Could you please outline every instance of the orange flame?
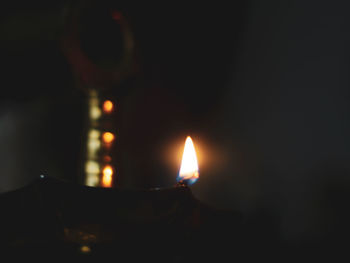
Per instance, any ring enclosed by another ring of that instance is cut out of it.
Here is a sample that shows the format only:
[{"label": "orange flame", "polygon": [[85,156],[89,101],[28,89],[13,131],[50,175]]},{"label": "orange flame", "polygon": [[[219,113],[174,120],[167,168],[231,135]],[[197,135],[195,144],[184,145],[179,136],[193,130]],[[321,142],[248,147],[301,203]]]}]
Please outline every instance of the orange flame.
[{"label": "orange flame", "polygon": [[103,104],[103,112],[106,113],[107,113],[107,114],[112,112],[114,108],[114,106],[113,102],[109,100],[105,100]]},{"label": "orange flame", "polygon": [[199,172],[197,158],[194,146],[192,140],[190,136],[188,136],[186,140],[183,155],[180,169],[178,178],[177,180],[179,181],[184,180],[190,184],[193,184],[199,177]]},{"label": "orange flame", "polygon": [[114,134],[110,132],[104,132],[102,136],[103,142],[107,144],[109,144],[113,142],[115,138]]},{"label": "orange flame", "polygon": [[102,175],[102,179],[101,183],[103,187],[108,187],[106,188],[112,187],[113,178],[114,170],[113,172],[113,167],[109,165],[107,165],[103,168]]}]

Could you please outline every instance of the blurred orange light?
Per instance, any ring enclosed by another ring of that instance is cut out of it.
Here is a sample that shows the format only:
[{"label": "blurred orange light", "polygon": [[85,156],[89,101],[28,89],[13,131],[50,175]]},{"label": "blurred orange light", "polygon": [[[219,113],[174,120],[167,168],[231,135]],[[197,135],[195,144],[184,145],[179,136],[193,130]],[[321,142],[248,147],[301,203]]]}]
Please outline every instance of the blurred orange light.
[{"label": "blurred orange light", "polygon": [[82,253],[90,253],[91,252],[91,248],[89,246],[83,245],[80,249]]},{"label": "blurred orange light", "polygon": [[103,112],[106,113],[111,113],[113,111],[114,107],[114,106],[113,102],[109,100],[105,100],[103,104]]},{"label": "blurred orange light", "polygon": [[102,136],[103,142],[109,144],[113,142],[115,138],[114,134],[110,132],[104,132]]},{"label": "blurred orange light", "polygon": [[113,175],[113,170],[112,166],[108,165],[107,165],[103,168],[102,175],[102,179],[101,183],[103,187],[112,187]]}]

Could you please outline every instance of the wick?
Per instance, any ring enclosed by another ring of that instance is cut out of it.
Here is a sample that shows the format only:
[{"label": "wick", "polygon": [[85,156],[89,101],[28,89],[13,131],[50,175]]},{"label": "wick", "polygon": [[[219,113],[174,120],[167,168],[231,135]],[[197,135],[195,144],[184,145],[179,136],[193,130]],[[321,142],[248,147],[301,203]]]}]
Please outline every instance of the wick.
[{"label": "wick", "polygon": [[176,187],[188,187],[188,183],[184,180],[180,180],[176,185]]}]

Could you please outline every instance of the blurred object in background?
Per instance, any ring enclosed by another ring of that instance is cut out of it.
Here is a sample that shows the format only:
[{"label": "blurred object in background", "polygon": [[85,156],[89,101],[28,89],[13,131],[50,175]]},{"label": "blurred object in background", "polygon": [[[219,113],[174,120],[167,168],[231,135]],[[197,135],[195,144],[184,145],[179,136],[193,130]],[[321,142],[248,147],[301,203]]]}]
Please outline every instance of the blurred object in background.
[{"label": "blurred object in background", "polygon": [[63,50],[76,78],[77,86],[85,91],[86,103],[86,117],[83,134],[84,142],[81,159],[80,183],[91,186],[113,187],[118,182],[119,172],[116,159],[118,144],[118,119],[115,114],[123,111],[120,108],[122,103],[118,104],[118,98],[115,94],[126,94],[125,81],[133,71],[134,61],[134,42],[131,30],[124,15],[116,8],[108,4],[102,5],[96,1],[77,1],[70,3],[67,9],[66,22],[62,39]]}]

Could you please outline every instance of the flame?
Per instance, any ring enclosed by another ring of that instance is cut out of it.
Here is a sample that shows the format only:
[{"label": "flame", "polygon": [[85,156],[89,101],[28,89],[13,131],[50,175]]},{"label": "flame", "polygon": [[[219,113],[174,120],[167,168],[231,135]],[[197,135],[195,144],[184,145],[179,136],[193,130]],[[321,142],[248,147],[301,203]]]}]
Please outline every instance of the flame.
[{"label": "flame", "polygon": [[186,183],[191,184],[195,183],[199,177],[199,172],[197,158],[194,146],[192,140],[190,136],[188,136],[185,143],[182,160],[178,178],[177,177],[177,181],[181,181],[182,180],[186,181]]},{"label": "flame", "polygon": [[107,113],[107,114],[112,112],[114,108],[114,106],[113,102],[109,100],[105,100],[103,104],[103,112],[106,113]]},{"label": "flame", "polygon": [[113,175],[113,170],[112,166],[108,165],[107,165],[103,168],[102,175],[102,179],[101,183],[103,187],[112,187]]},{"label": "flame", "polygon": [[103,142],[107,144],[109,144],[113,142],[115,138],[114,134],[110,132],[104,132],[102,136]]}]

